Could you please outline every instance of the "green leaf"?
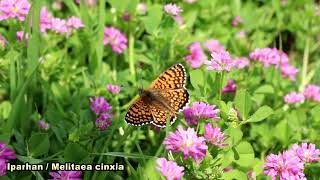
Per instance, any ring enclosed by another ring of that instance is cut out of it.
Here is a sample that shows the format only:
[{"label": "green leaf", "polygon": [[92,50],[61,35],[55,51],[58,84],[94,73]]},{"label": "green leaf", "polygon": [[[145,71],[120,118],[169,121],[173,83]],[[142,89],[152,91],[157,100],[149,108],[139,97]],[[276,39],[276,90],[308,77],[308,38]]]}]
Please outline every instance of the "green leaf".
[{"label": "green leaf", "polygon": [[194,88],[199,88],[199,87],[204,85],[204,77],[203,72],[199,69],[195,69],[197,70],[192,70],[190,73],[190,79],[191,83]]},{"label": "green leaf", "polygon": [[41,159],[37,159],[30,157],[23,156],[17,155],[16,154],[17,159],[24,163],[29,162],[27,163],[34,164],[38,164],[44,161]]},{"label": "green leaf", "polygon": [[240,180],[247,180],[246,172],[245,174],[244,172],[234,169],[236,170],[232,170],[224,173],[223,172],[222,179],[227,180],[231,180],[235,179]]},{"label": "green leaf", "polygon": [[273,134],[275,138],[277,138],[281,143],[282,141],[283,145],[287,144],[289,142],[287,141],[289,136],[288,134],[289,132],[289,127],[287,123],[287,120],[281,120],[276,126],[273,131],[274,132],[278,132],[274,134]]},{"label": "green leaf", "polygon": [[49,134],[43,133],[36,133],[31,136],[28,143],[28,147],[30,154],[32,157],[36,157],[45,154],[47,154],[50,146],[48,135]]},{"label": "green leaf", "polygon": [[0,142],[8,143],[10,141],[11,137],[11,133],[1,133],[0,136]]},{"label": "green leaf", "polygon": [[139,0],[130,0],[127,6],[127,9],[130,14],[133,14],[136,10],[136,8],[139,2]]},{"label": "green leaf", "polygon": [[32,12],[30,12],[34,15],[30,18],[32,18],[32,32],[31,37],[28,41],[30,45],[31,44],[27,49],[27,53],[28,61],[27,60],[28,66],[28,73],[31,73],[36,66],[37,66],[40,54],[40,46],[41,41],[40,30],[40,15],[41,1],[34,1],[32,5]]},{"label": "green leaf", "polygon": [[311,110],[311,114],[313,118],[317,121],[320,121],[320,105],[317,106],[316,106]]},{"label": "green leaf", "polygon": [[259,108],[246,122],[258,122],[263,120],[270,116],[270,115],[274,113],[273,109],[272,109],[268,106],[263,106]]},{"label": "green leaf", "polygon": [[116,10],[120,12],[124,12],[128,6],[131,0],[120,0],[122,1],[116,0],[109,0],[108,2],[110,3],[112,7],[116,9]]},{"label": "green leaf", "polygon": [[67,89],[66,91],[65,87],[62,86],[57,83],[52,83],[51,86],[51,90],[56,99],[61,100],[63,100],[64,99],[65,101],[65,97],[69,97],[70,95],[69,96]]},{"label": "green leaf", "polygon": [[228,167],[234,160],[234,152],[231,150],[223,153],[218,154],[217,158],[221,160],[221,161],[220,164],[221,162],[221,167],[224,168]]},{"label": "green leaf", "polygon": [[235,160],[236,161],[234,162],[243,167],[248,167],[252,165],[253,165],[254,161],[254,152],[252,147],[250,143],[246,141],[242,141],[244,142],[239,143],[235,148],[236,151],[239,157],[239,158]]},{"label": "green leaf", "polygon": [[253,169],[256,174],[257,175],[261,174],[263,172],[263,168],[262,167],[264,163],[263,161],[257,158],[255,158],[254,161]]},{"label": "green leaf", "polygon": [[154,160],[152,159],[150,159],[147,163],[147,164],[144,168],[142,172],[145,178],[146,176],[146,179],[160,179],[161,177],[159,172],[156,172],[155,174],[154,167],[156,167],[156,164]]},{"label": "green leaf", "polygon": [[87,151],[80,145],[76,143],[71,143],[69,144],[68,144],[64,151],[64,157],[67,162],[83,162],[88,155],[89,155]]},{"label": "green leaf", "polygon": [[[104,46],[103,43],[104,32],[105,24],[104,26],[105,20],[105,0],[101,0],[99,1],[98,10],[98,21],[97,34],[97,38],[96,42],[93,43],[93,49],[96,49],[96,54],[97,58],[94,58],[92,59],[93,63],[92,64],[97,66],[93,69],[97,72],[100,72],[102,67],[101,62],[102,62]],[[94,67],[93,65],[92,67]]]},{"label": "green leaf", "polygon": [[185,21],[186,26],[190,27],[194,27],[193,26],[197,19],[198,13],[198,11],[190,11],[192,12],[188,12],[185,16],[186,22]]},{"label": "green leaf", "polygon": [[0,118],[7,119],[9,116],[12,106],[10,102],[11,101],[4,101],[0,103]]},{"label": "green leaf", "polygon": [[256,89],[254,93],[257,94],[272,94],[274,93],[274,89],[273,86],[269,85],[264,85],[260,86],[260,87]]},{"label": "green leaf", "polygon": [[[231,141],[231,144],[234,144],[232,145],[236,144],[242,139],[243,135],[243,134],[240,127],[235,128],[231,127],[229,127],[226,131],[226,132],[229,136],[231,138],[226,139],[228,140],[226,141]],[[226,143],[230,144],[228,142]]]},{"label": "green leaf", "polygon": [[238,90],[235,97],[235,104],[236,108],[240,113],[241,116],[245,121],[247,117],[251,108],[251,102],[252,104],[251,98],[249,94],[246,90]]},{"label": "green leaf", "polygon": [[79,15],[79,11],[75,3],[75,2],[67,0],[63,0],[63,2],[68,8],[72,13],[73,14],[77,15],[78,17]]},{"label": "green leaf", "polygon": [[295,110],[290,111],[292,112],[286,113],[286,117],[284,117],[290,121],[290,128],[291,128],[296,131],[300,131],[301,127],[305,122],[306,116],[304,110],[300,110],[299,109]]},{"label": "green leaf", "polygon": [[10,99],[14,99],[16,97],[17,93],[17,85],[18,87],[17,78],[17,73],[16,73],[19,68],[16,67],[16,63],[18,62],[18,55],[19,55],[17,51],[11,50],[7,53],[7,56],[9,56],[4,58],[8,59],[12,59],[10,61],[9,81],[10,79]]},{"label": "green leaf", "polygon": [[149,12],[148,10],[148,15],[145,17],[141,18],[143,23],[144,23],[145,27],[147,32],[151,34],[155,34],[155,33],[157,29],[160,24],[162,17],[162,6],[156,4],[156,5],[151,6]]},{"label": "green leaf", "polygon": [[31,171],[34,176],[36,176],[36,179],[39,180],[44,180],[44,179],[40,173],[41,172],[35,171]]}]

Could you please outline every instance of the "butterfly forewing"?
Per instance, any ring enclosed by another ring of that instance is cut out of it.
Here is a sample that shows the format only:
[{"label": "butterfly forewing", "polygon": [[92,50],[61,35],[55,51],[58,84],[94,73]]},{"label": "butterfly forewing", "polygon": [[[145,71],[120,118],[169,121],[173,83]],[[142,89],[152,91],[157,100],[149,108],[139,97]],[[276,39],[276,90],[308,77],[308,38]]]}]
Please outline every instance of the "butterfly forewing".
[{"label": "butterfly forewing", "polygon": [[185,87],[186,77],[186,73],[184,67],[180,64],[178,64],[171,67],[164,72],[155,80],[153,82],[150,87],[150,88],[157,89],[178,89],[183,88]]},{"label": "butterfly forewing", "polygon": [[142,98],[139,97],[132,105],[129,109],[125,117],[125,119],[127,122],[128,123],[137,126],[148,124],[153,121],[153,118],[149,105],[144,102],[143,102]]}]

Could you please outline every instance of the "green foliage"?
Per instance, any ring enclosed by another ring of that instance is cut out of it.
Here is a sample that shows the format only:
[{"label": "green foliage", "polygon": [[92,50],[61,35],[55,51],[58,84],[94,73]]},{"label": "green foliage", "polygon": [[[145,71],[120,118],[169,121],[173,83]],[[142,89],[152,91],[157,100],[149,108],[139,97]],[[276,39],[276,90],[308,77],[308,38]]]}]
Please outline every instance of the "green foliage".
[{"label": "green foliage", "polygon": [[204,76],[202,71],[198,69],[196,70],[194,70],[190,72],[190,81],[192,86],[196,89],[200,89],[202,86],[203,88],[204,82],[205,84],[204,80]]},{"label": "green foliage", "polygon": [[254,159],[254,152],[252,147],[249,142],[244,141],[242,142],[241,142],[236,146],[234,150],[235,152],[235,163],[239,165],[240,166],[249,167],[253,165]]},{"label": "green foliage", "polygon": [[82,146],[76,143],[69,143],[64,150],[64,158],[66,162],[85,162],[85,160],[89,154]]},{"label": "green foliage", "polygon": [[33,134],[30,138],[28,143],[29,151],[29,155],[33,157],[37,157],[44,154],[47,154],[49,150],[50,146],[49,137],[48,139],[48,134],[42,133],[36,133],[38,134]]},{"label": "green foliage", "polygon": [[162,6],[155,4],[156,5],[152,5],[150,8],[148,15],[144,17],[141,19],[144,24],[145,27],[147,32],[151,34],[156,34],[158,30],[158,28],[161,22],[163,12],[162,11]]},{"label": "green foliage", "polygon": [[245,173],[239,170],[234,170],[227,172],[223,174],[222,178],[227,180],[231,180],[236,179],[243,180],[247,179],[247,177]]},{"label": "green foliage", "polygon": [[236,109],[240,112],[241,117],[245,120],[246,120],[248,116],[251,109],[251,103],[252,105],[250,94],[245,90],[238,90],[235,97],[235,105]]},{"label": "green foliage", "polygon": [[261,107],[251,116],[250,117],[247,121],[248,122],[257,122],[261,121],[265,119],[272,114],[273,114],[273,109],[271,109],[271,108],[267,106],[263,106]]}]

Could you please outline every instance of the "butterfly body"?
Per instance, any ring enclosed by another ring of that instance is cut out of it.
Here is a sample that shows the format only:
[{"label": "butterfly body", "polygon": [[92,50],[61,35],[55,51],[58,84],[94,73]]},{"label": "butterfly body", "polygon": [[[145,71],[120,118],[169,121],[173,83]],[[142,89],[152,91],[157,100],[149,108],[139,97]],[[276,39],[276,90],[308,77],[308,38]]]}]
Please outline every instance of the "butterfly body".
[{"label": "butterfly body", "polygon": [[148,89],[146,90],[142,90],[142,93],[141,91],[140,96],[145,104],[156,107],[165,111],[169,113],[167,114],[173,115],[175,114],[174,110],[170,105],[170,100],[163,96],[161,92],[161,90],[153,89]]},{"label": "butterfly body", "polygon": [[125,117],[126,122],[132,125],[138,126],[151,123],[159,127],[165,127],[168,118],[170,118],[170,123],[173,123],[178,112],[185,107],[189,100],[189,95],[185,87],[186,79],[186,73],[184,67],[180,64],[176,64],[178,65],[174,65],[161,74],[151,85],[148,89],[140,89],[139,92],[140,96],[132,105],[129,109]]}]

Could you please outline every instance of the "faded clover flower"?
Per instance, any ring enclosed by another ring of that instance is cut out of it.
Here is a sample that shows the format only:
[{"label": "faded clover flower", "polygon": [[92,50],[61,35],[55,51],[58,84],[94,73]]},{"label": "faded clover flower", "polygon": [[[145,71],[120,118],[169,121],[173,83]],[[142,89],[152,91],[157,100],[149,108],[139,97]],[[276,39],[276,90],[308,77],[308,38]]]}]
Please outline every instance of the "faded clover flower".
[{"label": "faded clover flower", "polygon": [[202,119],[205,119],[212,118],[216,121],[218,121],[220,118],[216,115],[221,111],[218,109],[214,109],[217,107],[214,105],[207,104],[203,102],[194,102],[191,107],[184,109],[183,113],[184,113],[185,118],[186,122],[190,125],[194,125],[198,124],[198,121]]},{"label": "faded clover flower", "polygon": [[208,65],[207,70],[225,71],[230,72],[234,65],[234,64],[228,52],[223,50],[219,52],[212,52],[211,57],[212,57],[210,61],[205,61],[205,64]]},{"label": "faded clover flower", "polygon": [[201,47],[201,44],[198,42],[193,42],[188,48],[191,53],[191,54],[186,55],[185,58],[191,67],[195,69],[200,67],[204,62],[204,61],[206,58],[206,56]]},{"label": "faded clover flower", "polygon": [[110,45],[113,51],[119,54],[123,53],[124,50],[127,49],[127,39],[125,35],[123,34],[117,29],[113,27],[105,27],[104,32],[104,39],[103,41],[104,45]]},{"label": "faded clover flower", "polygon": [[182,10],[178,5],[171,3],[170,4],[166,4],[164,7],[164,11],[170,15],[175,16],[179,15],[182,11]]},{"label": "faded clover flower", "polygon": [[156,161],[157,165],[156,169],[164,176],[165,176],[167,180],[179,180],[183,177],[184,173],[184,167],[178,166],[176,162],[172,161],[169,161],[164,158],[158,158]]},{"label": "faded clover flower", "polygon": [[106,113],[101,114],[98,118],[97,118],[95,123],[97,128],[103,131],[104,130],[108,128],[111,123],[110,118],[112,118],[112,114]]},{"label": "faded clover flower", "polygon": [[121,90],[120,86],[111,84],[108,84],[107,87],[107,89],[110,93],[115,94],[119,94],[120,90]]},{"label": "faded clover flower", "polygon": [[236,90],[236,85],[234,81],[235,80],[229,79],[228,78],[227,85],[223,88],[222,93],[234,93]]},{"label": "faded clover flower", "polygon": [[91,105],[91,109],[94,113],[98,115],[98,114],[102,114],[109,111],[110,109],[111,111],[111,105],[106,101],[104,97],[94,97],[90,98]]},{"label": "faded clover flower", "polygon": [[41,129],[46,131],[50,129],[50,127],[51,127],[49,123],[48,124],[45,120],[41,119],[43,120],[39,120],[37,123],[38,127]]},{"label": "faded clover flower", "polygon": [[226,138],[224,134],[225,133],[222,133],[219,127],[213,127],[211,123],[209,123],[205,125],[205,131],[204,138],[214,145],[218,147],[222,147],[228,145],[224,143],[224,142]]},{"label": "faded clover flower", "polygon": [[212,39],[207,41],[204,44],[204,45],[208,50],[208,51],[212,53],[213,52],[218,52],[225,51],[225,50],[224,46],[220,44],[218,40]]},{"label": "faded clover flower", "polygon": [[288,94],[284,97],[284,100],[287,105],[288,104],[303,103],[305,99],[304,95],[302,93],[292,92]]},{"label": "faded clover flower", "polygon": [[243,23],[243,21],[241,17],[242,16],[236,16],[232,21],[232,26],[235,27],[242,23]]},{"label": "faded clover flower", "polygon": [[81,176],[82,172],[80,171],[58,171],[56,172],[51,172],[49,173],[52,178],[52,180],[81,180]]},{"label": "faded clover flower", "polygon": [[28,13],[31,6],[28,0],[0,0],[0,21],[3,20],[10,18],[16,18],[20,21],[24,21],[25,19],[25,17]]}]

